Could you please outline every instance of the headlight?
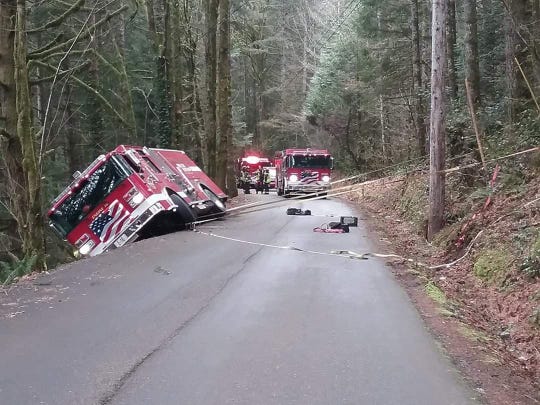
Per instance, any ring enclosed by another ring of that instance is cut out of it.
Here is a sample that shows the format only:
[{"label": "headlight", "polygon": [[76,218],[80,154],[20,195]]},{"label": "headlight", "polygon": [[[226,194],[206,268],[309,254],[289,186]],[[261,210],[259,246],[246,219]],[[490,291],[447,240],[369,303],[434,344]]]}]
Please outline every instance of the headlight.
[{"label": "headlight", "polygon": [[144,200],[144,197],[142,193],[138,192],[133,196],[132,201],[133,203],[137,205],[141,204]]},{"label": "headlight", "polygon": [[330,182],[330,176],[326,175],[325,175],[323,176],[322,177],[322,181],[325,182]]},{"label": "headlight", "polygon": [[145,198],[143,194],[139,192],[136,188],[133,187],[130,191],[123,196],[124,200],[128,203],[131,208],[134,208],[143,202]]},{"label": "headlight", "polygon": [[79,249],[79,253],[82,255],[86,255],[90,253],[90,252],[93,248],[95,246],[95,242],[94,241],[90,241],[85,244]]},{"label": "headlight", "polygon": [[289,179],[292,182],[294,182],[298,181],[298,176],[294,174],[290,176]]}]

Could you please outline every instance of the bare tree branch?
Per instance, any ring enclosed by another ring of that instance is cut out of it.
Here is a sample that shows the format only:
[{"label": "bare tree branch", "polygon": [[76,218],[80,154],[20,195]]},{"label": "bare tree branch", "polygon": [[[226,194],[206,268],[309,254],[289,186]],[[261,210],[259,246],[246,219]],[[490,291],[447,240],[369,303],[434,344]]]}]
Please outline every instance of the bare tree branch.
[{"label": "bare tree branch", "polygon": [[86,61],[82,63],[67,70],[62,71],[57,74],[38,79],[30,81],[30,85],[34,85],[41,84],[41,83],[54,81],[55,77],[60,78],[64,77],[65,76],[74,72],[82,69],[90,64],[90,61]]},{"label": "bare tree branch", "polygon": [[129,127],[129,123],[125,119],[110,103],[110,102],[95,89],[80,79],[72,75],[72,79],[81,87],[91,93],[95,95],[123,124]]},{"label": "bare tree branch", "polygon": [[[64,62],[68,57],[73,50],[74,46],[82,35],[85,30],[90,19],[95,11],[97,4],[95,4],[93,9],[88,15],[86,19],[76,35],[73,39],[67,51],[63,56],[54,69],[54,75],[53,80],[50,91],[42,127],[42,135],[40,143],[39,157],[39,161],[40,167],[42,163],[43,151],[46,141],[46,126],[54,89],[61,67]],[[60,96],[59,100],[62,95],[68,80],[66,80],[63,87]],[[55,114],[55,120],[57,115]]]},{"label": "bare tree branch", "polygon": [[95,49],[90,48],[89,51],[93,53],[102,63],[110,69],[118,76],[122,76],[122,73],[110,62],[101,54]]},{"label": "bare tree branch", "polygon": [[[99,91],[86,83],[82,80],[72,75],[71,79],[81,87],[91,93],[99,99],[105,107],[106,107],[127,127],[129,127],[129,123],[125,119],[111,104],[103,95],[101,95]],[[57,71],[55,67],[48,64],[42,62],[36,61],[37,64],[46,68],[53,71]]]},{"label": "bare tree branch", "polygon": [[39,53],[40,53],[54,46],[59,43],[62,39],[64,35],[64,33],[59,33],[61,34],[56,35],[51,41],[39,48],[32,52]]},{"label": "bare tree branch", "polygon": [[48,22],[40,27],[29,30],[27,30],[27,33],[36,33],[41,32],[47,29],[56,27],[60,25],[72,14],[76,12],[84,5],[86,0],[79,0],[74,4],[67,10],[63,14],[52,20]]},{"label": "bare tree branch", "polygon": [[[59,52],[53,53],[43,58],[42,60],[45,60],[57,57],[62,57],[67,53],[64,51]],[[70,53],[70,54],[75,55],[79,54],[83,54],[89,51],[90,50],[72,50]],[[33,60],[30,60],[29,62],[29,66],[31,66],[33,64]]]},{"label": "bare tree branch", "polygon": [[120,8],[113,12],[109,13],[104,17],[93,25],[87,28],[85,33],[79,36],[70,39],[64,42],[54,46],[54,45],[48,49],[43,46],[42,50],[29,53],[28,59],[32,60],[36,60],[44,58],[48,56],[53,53],[69,47],[78,41],[85,39],[91,36],[91,32],[96,28],[106,23],[116,16],[128,9],[128,5],[124,5],[124,6]]}]

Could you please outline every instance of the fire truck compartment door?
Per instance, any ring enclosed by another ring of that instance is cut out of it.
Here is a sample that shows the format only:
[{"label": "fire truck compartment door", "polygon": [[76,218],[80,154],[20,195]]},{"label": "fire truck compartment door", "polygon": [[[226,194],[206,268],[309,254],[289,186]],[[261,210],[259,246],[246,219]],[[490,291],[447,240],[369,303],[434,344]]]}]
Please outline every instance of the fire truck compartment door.
[{"label": "fire truck compartment door", "polygon": [[[203,170],[183,152],[179,151],[162,149],[149,149],[158,154],[176,169],[180,173],[187,177],[187,178],[193,185],[204,184],[220,198],[226,198],[226,194],[202,171]],[[198,186],[195,188],[199,189],[199,195],[203,198],[207,198]]]},{"label": "fire truck compartment door", "polygon": [[141,161],[134,150],[128,150],[125,154],[126,159],[127,159],[131,162],[134,167],[136,167],[140,168],[141,165]]}]

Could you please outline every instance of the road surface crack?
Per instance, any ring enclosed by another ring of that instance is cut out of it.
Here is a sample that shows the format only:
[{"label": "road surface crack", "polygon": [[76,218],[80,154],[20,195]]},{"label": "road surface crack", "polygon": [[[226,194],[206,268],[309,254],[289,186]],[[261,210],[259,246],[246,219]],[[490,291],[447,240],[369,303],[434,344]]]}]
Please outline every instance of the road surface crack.
[{"label": "road surface crack", "polygon": [[233,280],[243,272],[244,272],[249,262],[263,250],[261,246],[257,251],[250,255],[242,262],[242,266],[235,272],[225,279],[223,283],[215,293],[189,318],[180,325],[164,340],[156,347],[146,354],[130,367],[128,371],[123,374],[113,385],[99,400],[99,405],[109,405],[119,393],[127,382],[143,364],[155,354],[167,346],[187,327],[191,324],[202,314],[209,308],[214,301],[228,286]]}]

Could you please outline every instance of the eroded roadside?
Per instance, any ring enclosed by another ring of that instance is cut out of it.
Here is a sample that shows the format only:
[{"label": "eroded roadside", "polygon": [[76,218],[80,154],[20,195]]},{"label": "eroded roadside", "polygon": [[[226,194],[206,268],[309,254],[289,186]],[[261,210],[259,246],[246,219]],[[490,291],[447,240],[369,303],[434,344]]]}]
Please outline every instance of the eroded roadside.
[{"label": "eroded roadside", "polygon": [[[444,350],[476,390],[481,393],[487,404],[516,404],[531,405],[540,403],[540,386],[537,373],[537,364],[533,357],[525,355],[524,347],[540,356],[539,348],[534,343],[539,336],[509,336],[504,329],[498,333],[498,319],[489,319],[487,308],[490,304],[486,293],[479,290],[478,285],[472,285],[470,278],[471,261],[466,258],[457,267],[443,270],[432,270],[400,260],[388,261],[396,278],[405,289],[432,333],[440,342]],[[348,198],[363,212],[367,228],[372,234],[372,239],[380,253],[393,253],[431,265],[444,263],[453,260],[444,251],[428,243],[411,222],[403,218],[392,202],[402,191],[399,182],[386,186],[378,185],[378,189],[366,190]]]}]

